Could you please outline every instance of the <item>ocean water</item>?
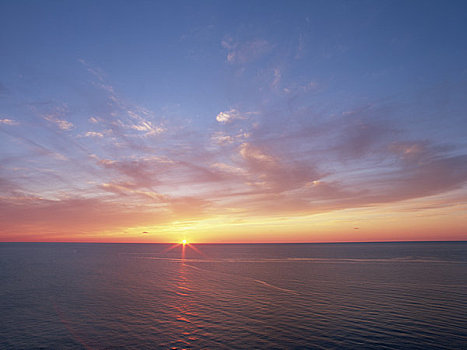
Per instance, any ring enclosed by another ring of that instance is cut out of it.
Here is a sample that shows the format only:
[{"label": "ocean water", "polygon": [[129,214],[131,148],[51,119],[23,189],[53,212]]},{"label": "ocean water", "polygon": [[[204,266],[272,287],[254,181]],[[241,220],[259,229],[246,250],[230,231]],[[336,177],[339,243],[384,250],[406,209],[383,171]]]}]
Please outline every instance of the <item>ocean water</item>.
[{"label": "ocean water", "polygon": [[0,243],[0,349],[255,349],[467,349],[467,242],[446,243],[283,244],[196,245],[169,249],[172,245],[152,244]]}]

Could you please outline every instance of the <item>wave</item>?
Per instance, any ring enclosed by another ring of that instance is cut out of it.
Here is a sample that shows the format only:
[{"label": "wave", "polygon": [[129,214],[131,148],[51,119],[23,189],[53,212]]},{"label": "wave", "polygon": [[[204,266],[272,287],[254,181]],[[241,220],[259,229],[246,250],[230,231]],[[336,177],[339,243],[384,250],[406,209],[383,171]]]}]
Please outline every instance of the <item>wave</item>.
[{"label": "wave", "polygon": [[237,258],[184,258],[162,257],[158,257],[138,256],[137,258],[145,259],[170,261],[177,262],[215,263],[266,263],[289,262],[301,262],[332,263],[366,263],[370,262],[391,263],[430,263],[453,264],[467,264],[467,261],[459,261],[435,259],[419,258],[257,258],[253,259]]}]

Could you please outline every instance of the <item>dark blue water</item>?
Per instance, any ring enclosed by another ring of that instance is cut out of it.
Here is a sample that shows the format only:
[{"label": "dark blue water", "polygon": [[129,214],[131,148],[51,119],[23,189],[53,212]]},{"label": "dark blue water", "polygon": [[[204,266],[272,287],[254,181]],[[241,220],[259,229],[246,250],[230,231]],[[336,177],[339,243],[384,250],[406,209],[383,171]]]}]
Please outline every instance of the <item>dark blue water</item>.
[{"label": "dark blue water", "polygon": [[255,245],[196,245],[197,252],[187,246],[184,253],[180,247],[167,251],[170,245],[144,244],[80,244],[0,243],[0,349],[152,349],[156,348],[265,349],[467,349],[467,243],[448,243],[287,244]]}]

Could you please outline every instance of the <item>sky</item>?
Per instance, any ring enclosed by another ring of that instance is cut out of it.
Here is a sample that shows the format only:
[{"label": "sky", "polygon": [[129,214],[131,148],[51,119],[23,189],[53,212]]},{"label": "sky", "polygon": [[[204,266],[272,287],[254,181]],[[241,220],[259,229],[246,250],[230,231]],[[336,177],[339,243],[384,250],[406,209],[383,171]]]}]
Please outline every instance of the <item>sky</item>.
[{"label": "sky", "polygon": [[194,243],[467,240],[467,1],[454,1],[26,1],[0,0],[0,241],[119,242],[178,242],[184,239]]}]

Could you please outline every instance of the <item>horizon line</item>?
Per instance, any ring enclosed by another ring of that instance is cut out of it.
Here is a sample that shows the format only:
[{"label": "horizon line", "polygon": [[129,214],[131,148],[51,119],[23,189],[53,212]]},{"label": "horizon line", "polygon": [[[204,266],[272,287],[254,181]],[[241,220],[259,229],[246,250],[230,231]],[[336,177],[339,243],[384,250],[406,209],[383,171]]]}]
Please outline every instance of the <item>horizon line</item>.
[{"label": "horizon line", "polygon": [[[263,244],[353,244],[360,243],[364,244],[375,243],[467,243],[467,239],[465,240],[410,240],[404,241],[400,240],[390,241],[392,240],[382,241],[347,241],[313,242],[196,242],[189,242],[188,245],[230,245]],[[183,244],[180,242],[114,242],[78,241],[1,241],[0,244],[11,243],[42,243],[65,244],[163,244],[167,245],[174,244]]]}]

